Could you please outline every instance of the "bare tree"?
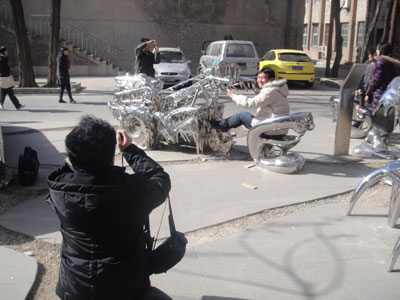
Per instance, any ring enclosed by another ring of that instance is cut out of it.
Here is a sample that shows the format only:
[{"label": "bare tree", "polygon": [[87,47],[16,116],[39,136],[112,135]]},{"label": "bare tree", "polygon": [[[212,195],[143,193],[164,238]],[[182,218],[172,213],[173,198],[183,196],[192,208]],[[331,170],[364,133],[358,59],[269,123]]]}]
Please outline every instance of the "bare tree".
[{"label": "bare tree", "polygon": [[332,11],[334,20],[335,28],[335,43],[336,53],[330,76],[333,77],[337,77],[340,65],[340,62],[342,58],[342,50],[343,40],[341,32],[340,13],[341,9],[340,5],[339,0],[332,0]]},{"label": "bare tree", "polygon": [[46,86],[48,87],[52,87],[56,86],[56,71],[57,67],[56,63],[57,55],[60,45],[60,29],[61,7],[61,0],[51,0],[51,18],[50,22],[51,32],[49,48],[48,65],[48,74]]},{"label": "bare tree", "polygon": [[389,39],[389,35],[391,24],[391,17],[394,0],[391,0],[387,7],[387,12],[385,13],[384,22],[384,29],[383,34],[381,38],[380,43],[387,43]]},{"label": "bare tree", "polygon": [[375,0],[371,0],[368,2],[367,13],[367,23],[365,36],[363,46],[361,51],[360,60],[359,62],[364,62],[368,54],[367,51],[369,46],[370,47],[373,43],[372,32],[374,31],[380,11],[384,0],[380,0],[374,1]]},{"label": "bare tree", "polygon": [[37,87],[34,76],[31,52],[25,25],[24,14],[22,5],[21,0],[10,0],[10,4],[13,18],[13,21],[17,45],[17,49],[19,61],[19,74],[20,80],[19,87]]}]

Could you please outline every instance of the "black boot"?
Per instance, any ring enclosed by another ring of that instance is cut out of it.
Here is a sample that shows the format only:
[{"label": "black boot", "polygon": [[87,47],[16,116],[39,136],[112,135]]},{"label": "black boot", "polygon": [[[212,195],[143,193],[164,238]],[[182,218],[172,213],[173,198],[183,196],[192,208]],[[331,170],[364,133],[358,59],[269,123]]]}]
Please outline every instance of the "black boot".
[{"label": "black boot", "polygon": [[60,100],[57,102],[61,103],[65,103],[67,102],[62,99],[58,99]]},{"label": "black boot", "polygon": [[70,102],[71,103],[76,104],[77,102],[73,99],[71,97]]},{"label": "black boot", "polygon": [[223,132],[227,132],[229,130],[225,127],[220,125],[220,123],[221,121],[214,120],[210,120],[210,124],[214,129],[219,130]]}]

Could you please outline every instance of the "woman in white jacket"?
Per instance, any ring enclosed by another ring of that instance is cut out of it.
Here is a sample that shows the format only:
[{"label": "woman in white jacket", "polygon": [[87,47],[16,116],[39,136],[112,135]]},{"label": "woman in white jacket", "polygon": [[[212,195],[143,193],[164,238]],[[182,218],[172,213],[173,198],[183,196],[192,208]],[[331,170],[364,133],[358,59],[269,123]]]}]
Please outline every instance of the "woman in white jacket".
[{"label": "woman in white jacket", "polygon": [[[289,114],[288,93],[288,87],[285,80],[275,80],[275,75],[273,70],[269,68],[266,68],[258,72],[257,82],[261,90],[253,99],[243,95],[237,95],[231,89],[227,91],[228,96],[240,106],[248,108],[257,108],[257,115],[255,116],[246,111],[241,111],[223,120],[211,122],[212,126],[223,131],[227,131],[231,128],[235,128],[242,125],[249,129],[259,122],[267,119]],[[287,129],[265,133],[268,135],[278,136],[287,134]]]}]

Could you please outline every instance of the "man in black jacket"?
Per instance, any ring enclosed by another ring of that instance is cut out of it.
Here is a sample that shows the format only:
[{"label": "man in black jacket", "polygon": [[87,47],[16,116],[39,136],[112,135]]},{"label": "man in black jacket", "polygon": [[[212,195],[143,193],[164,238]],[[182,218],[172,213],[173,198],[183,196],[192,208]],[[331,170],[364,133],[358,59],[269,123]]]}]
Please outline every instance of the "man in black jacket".
[{"label": "man in black jacket", "polygon": [[[26,105],[21,104],[14,94],[13,88],[12,84],[11,86],[2,86],[2,84],[1,83],[0,90],[0,110],[5,110],[3,106],[5,99],[6,96],[8,95],[13,104],[18,111]],[[1,77],[5,78],[11,76],[11,69],[9,65],[8,56],[8,51],[6,47],[1,45],[0,50],[0,77]]]},{"label": "man in black jacket", "polygon": [[[151,211],[165,201],[170,189],[170,178],[160,165],[147,156],[144,151],[132,144],[132,140],[122,129],[116,132],[107,122],[90,116],[84,116],[78,125],[67,136],[65,141],[68,157],[73,167],[66,165],[52,173],[48,179],[50,194],[47,201],[59,217],[63,239],[58,283],[55,293],[63,300],[111,299],[116,300],[143,299],[150,286],[143,228],[146,220]],[[128,175],[123,167],[113,166],[115,146],[116,144],[135,173]]]},{"label": "man in black jacket", "polygon": [[[143,73],[148,76],[155,77],[155,71],[153,65],[160,63],[160,57],[159,48],[156,44],[156,40],[150,40],[146,38],[141,38],[141,44],[138,45],[135,50],[135,74]],[[150,51],[151,45],[155,45],[154,49],[155,51],[155,55]]]}]

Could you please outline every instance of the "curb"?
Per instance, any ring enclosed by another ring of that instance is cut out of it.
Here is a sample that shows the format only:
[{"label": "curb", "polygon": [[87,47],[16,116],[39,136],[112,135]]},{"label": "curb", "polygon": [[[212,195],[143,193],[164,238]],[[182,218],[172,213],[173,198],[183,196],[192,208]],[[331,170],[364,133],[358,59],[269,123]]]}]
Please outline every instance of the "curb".
[{"label": "curb", "polygon": [[[60,88],[58,87],[45,87],[39,86],[41,87],[14,87],[14,90],[13,88],[15,94],[59,94],[60,92]],[[72,93],[78,93],[82,90],[81,83],[79,82],[72,82],[71,85],[71,89]]]}]

